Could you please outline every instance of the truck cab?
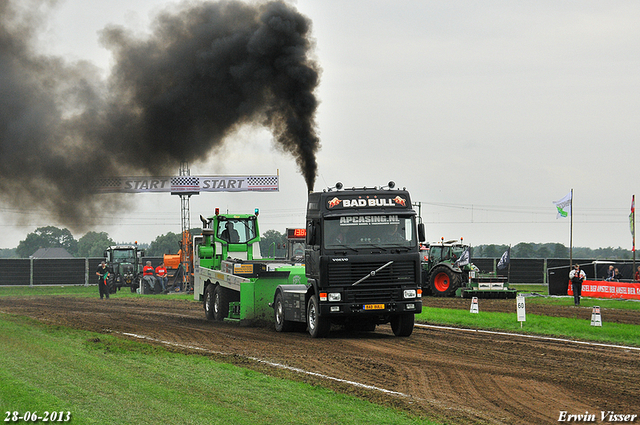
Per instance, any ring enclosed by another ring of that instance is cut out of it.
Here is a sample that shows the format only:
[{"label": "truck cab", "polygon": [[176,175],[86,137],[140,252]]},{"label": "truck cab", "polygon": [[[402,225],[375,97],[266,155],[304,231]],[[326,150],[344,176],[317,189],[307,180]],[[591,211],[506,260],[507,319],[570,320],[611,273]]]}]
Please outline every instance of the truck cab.
[{"label": "truck cab", "polygon": [[[378,324],[391,323],[394,335],[407,336],[412,333],[415,314],[422,311],[419,240],[424,240],[424,226],[416,224],[416,214],[412,207],[409,193],[405,190],[393,190],[394,186],[391,182],[387,188],[359,188],[343,189],[339,183],[329,191],[309,193],[307,207],[305,262],[307,282],[306,287],[284,287],[280,290],[284,323],[300,320],[300,316],[305,317],[309,333],[314,337],[326,336],[332,323],[364,330],[373,330]],[[274,308],[278,308],[277,292]],[[276,316],[276,329],[280,319]]]}]

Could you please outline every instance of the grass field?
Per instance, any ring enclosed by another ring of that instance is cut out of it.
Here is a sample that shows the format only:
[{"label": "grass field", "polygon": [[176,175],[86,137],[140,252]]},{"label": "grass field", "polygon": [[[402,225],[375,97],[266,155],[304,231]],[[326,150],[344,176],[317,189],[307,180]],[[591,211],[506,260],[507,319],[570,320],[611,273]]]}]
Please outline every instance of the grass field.
[{"label": "grass field", "polygon": [[[41,417],[46,412],[69,412],[75,424],[142,424],[169,423],[202,424],[272,424],[428,424],[433,423],[398,410],[373,404],[355,397],[336,393],[325,388],[265,375],[255,371],[213,361],[206,356],[175,353],[158,347],[113,336],[48,325],[27,318],[0,313],[0,412],[5,420],[11,419],[11,412],[37,412]],[[415,319],[429,323],[531,333],[628,345],[640,346],[640,334],[635,326],[609,323],[602,327],[591,327],[589,321],[528,314],[522,330],[515,314],[482,312],[473,315],[466,310],[428,308]],[[97,297],[97,287],[69,286],[65,287],[0,287],[0,296],[63,296]],[[587,300],[604,308],[640,310],[640,303],[617,300]],[[192,300],[194,296],[186,294],[156,295],[137,295],[127,290],[116,293],[113,297],[151,297]],[[542,303],[568,305],[573,302],[570,298],[527,297],[527,303]]]},{"label": "grass field", "polygon": [[376,405],[351,396],[336,393],[321,387],[269,376],[251,370],[213,361],[205,356],[174,353],[158,347],[106,335],[47,325],[22,317],[0,314],[0,412],[5,420],[11,419],[12,412],[37,412],[40,417],[47,412],[70,412],[72,424],[365,424],[427,424],[432,423],[390,408]]},{"label": "grass field", "polygon": [[573,318],[553,317],[528,314],[522,328],[515,313],[480,312],[472,314],[468,310],[431,308],[432,309],[424,309],[422,313],[416,316],[416,321],[432,324],[452,325],[477,329],[509,331],[509,332],[531,334],[582,340],[613,344],[633,346],[640,346],[640,333],[635,325],[612,323],[606,323],[601,327],[592,326],[589,320]]}]

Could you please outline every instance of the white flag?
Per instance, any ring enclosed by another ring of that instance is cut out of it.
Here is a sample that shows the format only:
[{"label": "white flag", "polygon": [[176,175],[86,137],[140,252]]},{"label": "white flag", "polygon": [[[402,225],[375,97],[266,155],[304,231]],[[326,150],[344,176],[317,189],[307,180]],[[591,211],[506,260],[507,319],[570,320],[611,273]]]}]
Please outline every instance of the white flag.
[{"label": "white flag", "polygon": [[466,265],[470,263],[470,259],[469,248],[467,248],[462,254],[459,259],[455,262],[454,266],[460,267]]},{"label": "white flag", "polygon": [[561,217],[565,218],[571,215],[572,193],[571,191],[570,193],[560,200],[558,201],[553,201],[553,202],[557,209],[557,218]]}]

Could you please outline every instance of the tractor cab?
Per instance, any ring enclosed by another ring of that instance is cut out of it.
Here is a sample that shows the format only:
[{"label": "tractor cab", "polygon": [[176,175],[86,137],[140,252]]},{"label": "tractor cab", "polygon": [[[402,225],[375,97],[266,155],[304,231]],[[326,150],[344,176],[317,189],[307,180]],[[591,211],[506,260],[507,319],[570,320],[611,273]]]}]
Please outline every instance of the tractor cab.
[{"label": "tractor cab", "polygon": [[203,224],[202,240],[198,247],[201,266],[220,270],[223,261],[231,261],[240,262],[251,261],[261,258],[259,244],[260,238],[257,217],[259,213],[257,208],[254,214],[221,214],[216,207],[215,214],[207,219],[200,217]]}]

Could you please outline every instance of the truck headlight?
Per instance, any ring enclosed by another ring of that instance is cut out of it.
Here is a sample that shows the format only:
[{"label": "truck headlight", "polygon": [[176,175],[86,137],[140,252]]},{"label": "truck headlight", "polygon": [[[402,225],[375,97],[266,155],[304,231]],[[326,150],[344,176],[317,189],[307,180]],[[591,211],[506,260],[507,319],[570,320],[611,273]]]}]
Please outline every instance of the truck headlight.
[{"label": "truck headlight", "polygon": [[407,299],[411,299],[416,298],[417,294],[417,291],[414,289],[405,289],[404,292],[404,298]]},{"label": "truck headlight", "polygon": [[328,301],[331,302],[337,302],[341,301],[341,293],[329,293],[328,296]]}]

